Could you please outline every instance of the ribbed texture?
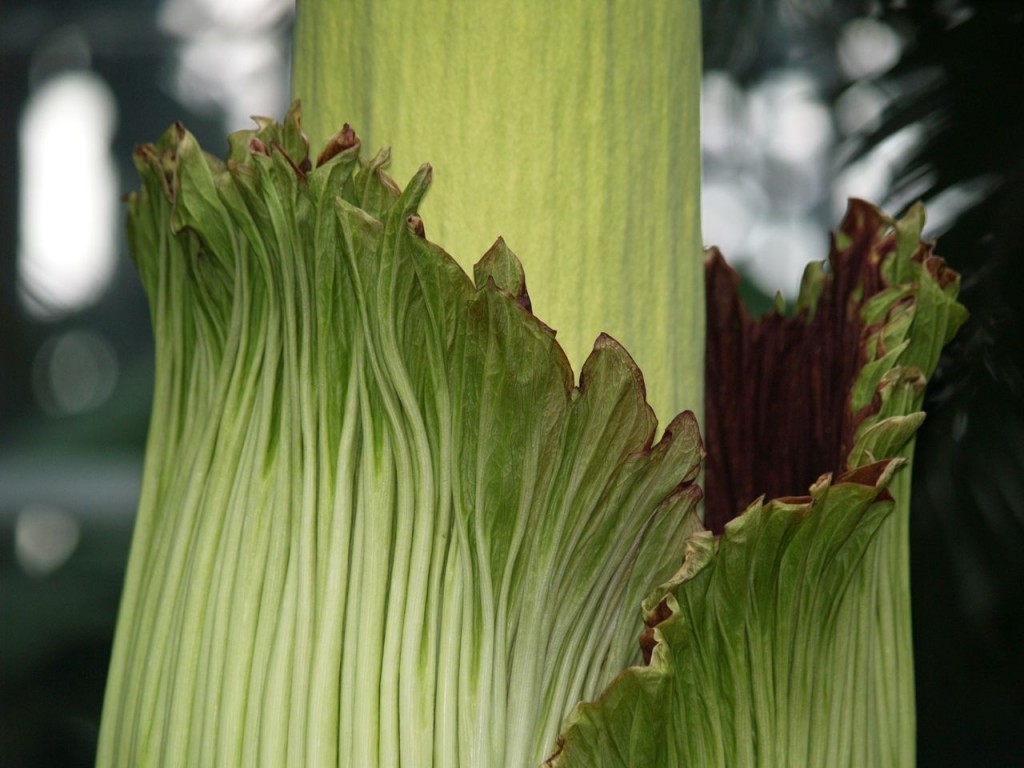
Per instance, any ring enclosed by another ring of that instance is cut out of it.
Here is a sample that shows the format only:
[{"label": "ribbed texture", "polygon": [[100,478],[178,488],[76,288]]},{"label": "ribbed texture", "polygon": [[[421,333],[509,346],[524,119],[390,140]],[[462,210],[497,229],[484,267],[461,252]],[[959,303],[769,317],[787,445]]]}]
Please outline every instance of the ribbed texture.
[{"label": "ribbed texture", "polygon": [[294,95],[303,101],[304,125],[316,147],[348,121],[368,145],[393,147],[392,175],[403,184],[424,160],[436,168],[435,188],[423,209],[430,236],[468,269],[499,235],[522,257],[536,311],[555,329],[576,371],[601,331],[610,334],[627,348],[646,377],[649,398],[662,425],[680,410],[701,408],[704,334],[699,145],[700,23],[696,0],[524,2],[511,1],[410,3],[399,0],[363,0],[345,3],[299,2],[294,69]]},{"label": "ribbed texture", "polygon": [[[853,201],[834,242],[828,271],[812,265],[804,279],[795,318],[774,314],[753,322],[737,300],[738,280],[716,253],[709,261],[707,531],[686,540],[684,564],[675,578],[644,600],[646,666],[628,669],[595,703],[578,706],[568,720],[552,768],[625,768],[633,766],[913,766],[916,753],[908,556],[909,468],[893,474],[910,460],[927,378],[935,369],[940,351],[964,321],[965,311],[956,301],[960,279],[919,239],[925,216],[919,206],[896,222],[863,201]],[[765,492],[781,497],[755,500],[742,512],[739,502]]]},{"label": "ribbed texture", "polygon": [[702,454],[693,414],[680,415],[655,445],[653,417],[634,363],[614,340],[600,337],[574,388],[568,363],[547,327],[528,312],[520,265],[500,241],[477,266],[475,287],[455,263],[424,238],[417,210],[431,174],[424,166],[403,195],[380,172],[383,154],[370,164],[357,160],[358,143],[312,171],[293,110],[284,123],[232,136],[227,166],[209,158],[180,126],[135,153],[145,187],[130,198],[129,239],[152,306],[157,353],[156,390],[144,485],[111,666],[98,759],[100,766],[312,766],[440,768],[538,765],[555,744],[559,726],[576,701],[593,698],[637,656],[638,605],[648,590],[674,572],[680,541],[696,526],[699,491],[692,485]]}]

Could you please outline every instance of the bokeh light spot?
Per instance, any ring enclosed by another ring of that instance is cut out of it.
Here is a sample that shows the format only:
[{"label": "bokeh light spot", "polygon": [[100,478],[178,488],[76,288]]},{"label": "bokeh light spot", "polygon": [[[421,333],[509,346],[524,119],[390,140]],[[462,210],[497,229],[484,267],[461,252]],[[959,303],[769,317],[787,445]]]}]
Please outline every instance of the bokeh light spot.
[{"label": "bokeh light spot", "polygon": [[87,306],[99,297],[113,276],[117,258],[118,176],[110,148],[117,120],[115,99],[104,81],[89,71],[79,70],[53,76],[36,89],[25,108],[20,125],[21,170],[20,174],[21,212],[18,270],[20,295],[27,312],[41,319],[52,319]]},{"label": "bokeh light spot", "polygon": [[44,411],[52,415],[71,415],[89,412],[103,404],[113,393],[118,377],[117,357],[112,345],[101,336],[91,331],[74,330],[48,339],[40,348],[34,361],[33,386],[37,400]]},{"label": "bokeh light spot", "polygon": [[893,67],[899,59],[902,47],[902,41],[894,29],[880,20],[871,18],[859,18],[849,22],[842,28],[837,45],[837,56],[840,67],[846,76],[853,80],[879,76]]},{"label": "bokeh light spot", "polygon": [[15,521],[15,557],[22,570],[29,575],[39,577],[51,574],[65,564],[77,548],[81,534],[79,522],[74,516],[53,506],[31,503],[20,510]]}]

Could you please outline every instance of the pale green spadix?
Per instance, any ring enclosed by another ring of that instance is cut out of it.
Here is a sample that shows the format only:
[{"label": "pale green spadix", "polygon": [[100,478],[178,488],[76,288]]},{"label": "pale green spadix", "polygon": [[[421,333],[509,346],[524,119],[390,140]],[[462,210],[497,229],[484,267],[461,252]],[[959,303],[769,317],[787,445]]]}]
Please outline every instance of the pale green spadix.
[{"label": "pale green spadix", "polygon": [[304,129],[319,148],[346,121],[369,146],[394,146],[393,176],[408,179],[419,162],[429,161],[437,171],[433,191],[423,208],[431,236],[466,267],[500,235],[522,257],[537,312],[555,329],[574,369],[578,371],[599,332],[605,332],[623,343],[644,373],[651,403],[662,424],[684,408],[699,410],[702,401],[704,328],[699,149],[700,25],[698,0],[655,0],[651,2],[595,2],[591,0],[493,0],[412,4],[401,0],[299,1],[294,58],[293,96],[302,100]]}]

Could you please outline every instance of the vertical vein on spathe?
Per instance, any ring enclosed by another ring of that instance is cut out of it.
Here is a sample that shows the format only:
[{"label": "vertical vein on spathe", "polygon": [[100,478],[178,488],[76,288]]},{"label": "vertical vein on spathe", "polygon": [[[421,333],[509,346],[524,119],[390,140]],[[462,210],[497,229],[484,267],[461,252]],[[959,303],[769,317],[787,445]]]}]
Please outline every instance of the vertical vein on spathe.
[{"label": "vertical vein on spathe", "polygon": [[654,421],[637,367],[617,342],[600,337],[576,387],[564,353],[548,327],[532,316],[520,263],[500,241],[481,261],[477,285],[439,248],[426,240],[417,212],[432,171],[424,165],[401,194],[382,172],[388,154],[361,162],[356,142],[313,171],[281,149],[299,142],[297,110],[282,125],[263,120],[256,131],[232,135],[228,162],[212,160],[180,126],[141,150],[147,192],[132,199],[136,246],[162,245],[140,254],[140,269],[152,298],[161,377],[147,476],[98,759],[102,765],[514,765],[540,762],[572,702],[596,693],[635,644],[633,628],[618,619],[636,605],[648,580],[675,567],[669,547],[643,547],[648,530],[671,541],[692,508],[656,515],[664,499],[692,480],[696,464],[665,442],[652,447]]}]

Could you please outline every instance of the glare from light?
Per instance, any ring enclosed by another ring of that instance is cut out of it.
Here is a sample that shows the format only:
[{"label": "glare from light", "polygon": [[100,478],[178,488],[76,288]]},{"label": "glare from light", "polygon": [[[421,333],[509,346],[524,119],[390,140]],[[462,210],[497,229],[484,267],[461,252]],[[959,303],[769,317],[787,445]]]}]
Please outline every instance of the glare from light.
[{"label": "glare from light", "polygon": [[[837,177],[833,187],[833,214],[838,219],[846,209],[848,197],[856,197],[878,202],[888,201],[896,171],[903,166],[909,156],[924,139],[925,127],[915,122],[885,139],[862,158],[846,167]],[[905,201],[889,201],[896,208]]]},{"label": "glare from light", "polygon": [[782,70],[763,80],[750,95],[751,111],[751,128],[767,154],[783,162],[798,163],[817,161],[832,145],[834,131],[830,112],[819,93],[816,84],[808,73],[792,70]]},{"label": "glare from light", "polygon": [[226,131],[252,127],[251,115],[278,115],[283,112],[288,98],[287,67],[282,50],[273,39],[265,37],[223,38],[210,35],[199,37],[182,45],[172,83],[173,92],[183,103],[200,112],[223,111]]},{"label": "glare from light", "polygon": [[43,83],[30,97],[20,121],[20,238],[18,260],[19,290],[26,310],[36,317],[51,319],[88,306],[99,297],[113,276],[117,257],[118,183],[117,169],[110,150],[117,119],[115,98],[103,80],[88,71],[72,71],[57,75]]},{"label": "glare from light", "polygon": [[16,559],[23,571],[30,576],[41,577],[51,574],[65,564],[77,548],[80,538],[80,524],[74,516],[58,508],[41,504],[30,504],[21,509],[16,518],[14,541]]},{"label": "glare from light", "polygon": [[225,130],[229,132],[252,127],[251,115],[275,116],[282,114],[289,100],[288,66],[285,39],[281,32],[282,23],[294,10],[294,0],[166,0],[161,5],[158,23],[162,30],[180,39],[170,89],[183,104],[196,112],[222,116]]},{"label": "glare from light", "polygon": [[711,180],[705,183],[702,190],[702,231],[707,244],[717,246],[730,262],[737,263],[747,255],[744,245],[750,230],[759,217],[765,215],[768,205],[762,188],[747,178]]},{"label": "glare from light", "polygon": [[749,276],[765,293],[774,294],[777,290],[787,299],[793,299],[797,296],[801,279],[807,264],[811,261],[824,259],[828,244],[815,220],[808,216],[794,216],[787,219],[763,220],[752,229],[746,246],[750,254],[747,268]]},{"label": "glare from light", "polygon": [[858,81],[845,90],[836,102],[835,109],[836,120],[841,133],[847,137],[856,133],[870,131],[877,127],[883,112],[889,102],[889,98],[877,87],[866,81]]},{"label": "glare from light", "polygon": [[783,217],[806,214],[820,207],[822,202],[827,199],[832,180],[827,167],[823,161],[810,163],[774,163],[769,165],[764,175],[766,189],[771,190],[771,201],[774,214]]},{"label": "glare from light", "polygon": [[295,0],[165,0],[158,13],[158,24],[161,30],[176,36],[186,37],[215,28],[229,29],[244,33],[249,33],[268,29],[278,24],[294,11]]},{"label": "glare from light", "polygon": [[840,67],[846,76],[852,80],[875,77],[885,73],[895,65],[900,57],[902,46],[900,37],[892,27],[878,19],[868,18],[860,18],[848,22],[841,31],[837,45],[837,56]]},{"label": "glare from light", "polygon": [[735,149],[737,142],[746,132],[746,94],[726,72],[712,71],[705,74],[702,85],[701,103],[701,139],[704,152],[714,155],[726,155]]},{"label": "glare from light", "polygon": [[33,374],[33,384],[36,397],[44,411],[52,415],[73,415],[93,411],[109,399],[114,390],[118,375],[117,357],[113,347],[101,335],[85,330],[73,330],[47,340],[36,355]]},{"label": "glare from light", "polygon": [[883,161],[877,156],[868,156],[844,169],[837,177],[833,190],[833,216],[837,221],[841,218],[847,206],[848,199],[853,197],[876,201],[883,200],[892,183],[893,173],[889,163]]},{"label": "glare from light", "polygon": [[985,175],[961,182],[944,190],[927,201],[927,211],[928,221],[926,229],[929,236],[937,236],[950,229],[963,212],[977,203],[993,190],[998,183],[998,177],[994,175]]}]

